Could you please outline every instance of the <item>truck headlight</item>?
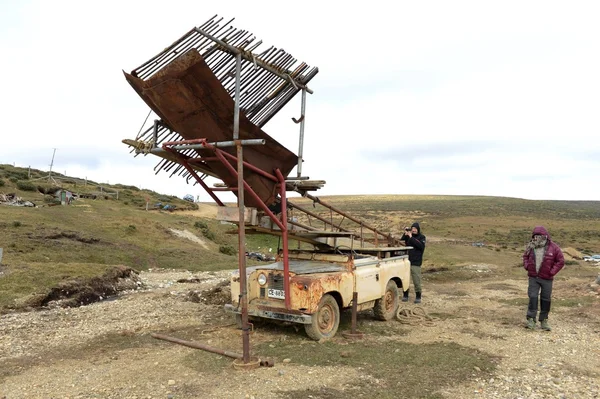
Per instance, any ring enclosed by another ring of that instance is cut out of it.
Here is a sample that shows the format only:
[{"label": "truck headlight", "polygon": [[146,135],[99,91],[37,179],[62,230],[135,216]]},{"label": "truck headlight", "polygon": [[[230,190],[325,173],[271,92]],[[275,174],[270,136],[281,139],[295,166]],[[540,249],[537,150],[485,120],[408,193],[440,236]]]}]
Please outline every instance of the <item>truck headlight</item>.
[{"label": "truck headlight", "polygon": [[265,274],[261,273],[258,277],[258,281],[259,285],[263,286],[264,285],[267,283],[267,278]]}]

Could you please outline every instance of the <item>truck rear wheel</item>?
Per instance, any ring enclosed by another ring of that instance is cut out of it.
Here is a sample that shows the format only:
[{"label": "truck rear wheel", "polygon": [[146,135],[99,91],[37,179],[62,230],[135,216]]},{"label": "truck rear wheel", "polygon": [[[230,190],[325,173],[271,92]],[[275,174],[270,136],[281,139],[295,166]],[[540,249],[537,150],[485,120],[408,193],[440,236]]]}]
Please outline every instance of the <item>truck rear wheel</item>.
[{"label": "truck rear wheel", "polygon": [[376,300],[375,304],[373,309],[375,317],[380,320],[385,321],[391,320],[395,316],[398,309],[399,303],[399,292],[398,288],[396,284],[393,280],[388,281],[384,295],[380,299]]},{"label": "truck rear wheel", "polygon": [[317,341],[324,339],[330,339],[335,335],[339,326],[340,318],[340,314],[339,307],[336,300],[330,294],[326,294],[320,300],[317,311],[312,316],[312,320],[311,324],[305,324],[305,331],[310,338]]}]

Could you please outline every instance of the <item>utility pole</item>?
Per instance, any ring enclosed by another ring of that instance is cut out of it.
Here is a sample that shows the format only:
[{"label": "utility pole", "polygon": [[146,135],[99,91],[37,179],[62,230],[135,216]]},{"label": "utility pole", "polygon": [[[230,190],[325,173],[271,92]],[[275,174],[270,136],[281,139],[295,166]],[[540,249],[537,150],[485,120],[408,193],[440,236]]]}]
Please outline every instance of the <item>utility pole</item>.
[{"label": "utility pole", "polygon": [[52,179],[51,178],[53,163],[56,151],[56,148],[54,148],[53,154],[50,166],[50,172],[49,170],[48,180]]}]

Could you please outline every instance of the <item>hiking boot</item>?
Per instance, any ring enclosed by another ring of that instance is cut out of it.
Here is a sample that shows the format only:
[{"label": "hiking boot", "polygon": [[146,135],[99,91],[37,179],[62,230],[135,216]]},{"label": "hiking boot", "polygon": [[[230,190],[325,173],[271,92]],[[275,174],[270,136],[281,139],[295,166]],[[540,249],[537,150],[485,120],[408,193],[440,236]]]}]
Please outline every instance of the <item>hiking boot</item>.
[{"label": "hiking boot", "polygon": [[541,328],[546,331],[551,331],[551,328],[549,324],[547,319],[541,321]]},{"label": "hiking boot", "polygon": [[409,292],[408,290],[404,292],[402,299],[403,302],[408,302],[409,298]]},{"label": "hiking boot", "polygon": [[414,302],[415,303],[421,303],[421,292],[416,292],[416,298]]},{"label": "hiking boot", "polygon": [[529,329],[533,329],[532,330],[536,328],[536,323],[534,318],[528,317],[527,320],[527,326],[525,326]]}]

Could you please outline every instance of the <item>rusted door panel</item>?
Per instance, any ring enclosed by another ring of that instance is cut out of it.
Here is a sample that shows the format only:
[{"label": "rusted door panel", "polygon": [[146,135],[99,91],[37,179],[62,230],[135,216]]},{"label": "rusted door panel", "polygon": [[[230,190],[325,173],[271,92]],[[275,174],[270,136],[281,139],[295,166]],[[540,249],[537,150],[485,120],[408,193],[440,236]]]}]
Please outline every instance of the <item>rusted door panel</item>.
[{"label": "rusted door panel", "polygon": [[380,276],[382,280],[385,288],[385,286],[390,279],[397,277],[401,279],[403,287],[402,287],[401,291],[404,291],[408,289],[410,282],[410,263],[406,257],[404,258],[398,258],[382,259],[380,263]]},{"label": "rusted door panel", "polygon": [[[125,73],[126,79],[140,96],[163,120],[171,128],[176,131],[185,139],[205,138],[212,142],[233,140],[233,124],[234,102],[197,50],[190,50],[168,65],[145,82],[130,74]],[[239,139],[265,139],[266,146],[244,146],[244,160],[261,169],[271,173],[278,168],[286,177],[297,163],[298,157],[251,122],[241,111]],[[263,202],[273,204],[277,192],[276,183],[245,168],[244,177]],[[220,161],[208,161],[210,168],[230,187],[237,186],[237,180]],[[245,206],[257,207],[258,203],[250,196],[245,196]],[[212,156],[211,152],[199,149],[198,154],[202,156]],[[235,156],[235,148],[222,149]],[[232,166],[237,170],[237,165],[231,161]]]},{"label": "rusted door panel", "polygon": [[380,267],[375,264],[359,265],[357,264],[355,269],[356,289],[358,296],[358,303],[360,303],[381,298],[383,293],[383,288],[387,282],[383,282],[382,279]]}]

